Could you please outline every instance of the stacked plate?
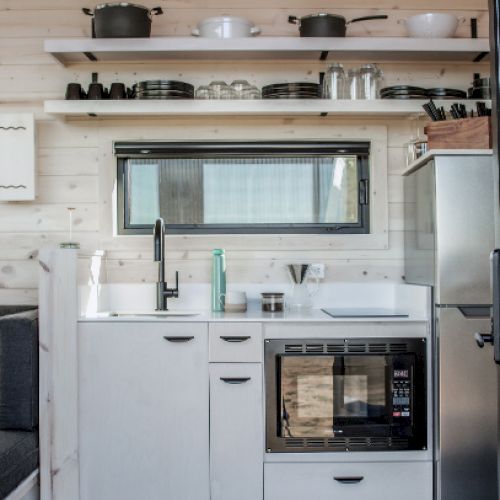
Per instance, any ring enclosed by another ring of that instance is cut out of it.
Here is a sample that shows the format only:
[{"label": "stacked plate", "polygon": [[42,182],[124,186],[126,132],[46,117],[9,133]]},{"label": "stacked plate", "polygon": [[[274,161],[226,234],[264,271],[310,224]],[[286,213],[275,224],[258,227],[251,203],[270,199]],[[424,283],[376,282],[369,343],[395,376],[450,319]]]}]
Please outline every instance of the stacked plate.
[{"label": "stacked plate", "polygon": [[380,94],[381,99],[425,99],[428,97],[427,90],[423,88],[411,86],[403,85],[388,87],[381,89]]},{"label": "stacked plate", "polygon": [[434,99],[466,99],[468,94],[464,91],[456,89],[438,88],[433,88],[427,90],[428,97]]},{"label": "stacked plate", "polygon": [[419,87],[401,85],[399,86],[387,87],[380,90],[380,97],[383,99],[425,99],[429,98],[434,99],[467,99],[467,93],[461,90],[456,89],[438,88],[427,89]]},{"label": "stacked plate", "polygon": [[315,83],[300,82],[296,83],[286,83],[267,85],[262,88],[262,98],[267,99],[318,99],[322,96],[320,84]]},{"label": "stacked plate", "polygon": [[133,86],[133,91],[136,99],[194,99],[194,86],[188,83],[172,80],[150,80],[139,82]]}]

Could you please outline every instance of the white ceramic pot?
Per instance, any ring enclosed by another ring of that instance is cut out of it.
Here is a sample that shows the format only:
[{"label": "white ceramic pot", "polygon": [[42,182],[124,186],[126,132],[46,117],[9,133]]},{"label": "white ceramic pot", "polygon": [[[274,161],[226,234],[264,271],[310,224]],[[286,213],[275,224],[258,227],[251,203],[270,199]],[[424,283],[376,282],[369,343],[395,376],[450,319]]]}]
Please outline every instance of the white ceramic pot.
[{"label": "white ceramic pot", "polygon": [[407,19],[405,23],[407,31],[409,37],[418,38],[452,38],[455,34],[460,20],[455,15],[440,13],[428,13],[414,16]]},{"label": "white ceramic pot", "polygon": [[222,16],[218,17],[207,18],[199,23],[197,28],[192,31],[192,35],[201,37],[225,39],[228,38],[239,38],[250,37],[259,34],[261,30],[250,21],[244,18],[232,16]]}]

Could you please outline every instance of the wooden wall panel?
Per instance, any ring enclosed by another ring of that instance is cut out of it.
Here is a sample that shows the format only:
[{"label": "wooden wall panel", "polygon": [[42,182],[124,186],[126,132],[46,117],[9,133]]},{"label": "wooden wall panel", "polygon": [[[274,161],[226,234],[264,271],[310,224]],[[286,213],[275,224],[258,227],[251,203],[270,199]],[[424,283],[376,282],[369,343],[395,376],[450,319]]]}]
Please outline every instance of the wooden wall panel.
[{"label": "wooden wall panel", "polygon": [[[62,98],[68,81],[89,83],[92,71],[98,71],[102,82],[124,81],[129,84],[147,78],[177,78],[199,85],[217,79],[245,78],[258,85],[283,81],[316,81],[325,64],[318,62],[197,62],[112,64],[101,66],[89,63],[64,68],[43,52],[43,38],[89,36],[90,20],[80,12],[81,7],[93,7],[94,3],[77,0],[0,0],[0,111],[34,111],[37,117],[38,155],[38,197],[34,204],[0,204],[0,303],[36,303],[38,249],[44,244],[56,245],[67,239],[68,206],[76,207],[74,239],[81,243],[80,275],[85,275],[88,258],[97,249],[107,250],[103,274],[112,282],[156,280],[156,266],[152,261],[152,245],[150,237],[114,238],[107,222],[111,201],[109,180],[113,139],[170,139],[244,137],[258,138],[345,137],[338,129],[379,125],[387,126],[389,219],[387,248],[367,249],[362,235],[343,238],[324,236],[313,237],[221,236],[201,237],[167,236],[167,267],[170,273],[179,268],[182,282],[206,281],[210,278],[210,249],[220,245],[228,251],[229,280],[269,283],[286,280],[284,263],[303,259],[327,263],[327,281],[400,281],[403,273],[403,195],[401,174],[405,160],[405,143],[422,129],[422,121],[390,119],[286,118],[176,118],[139,120],[115,119],[82,119],[58,120],[44,114],[41,107],[43,99]],[[378,0],[272,0],[254,0],[251,4],[238,0],[142,0],[149,7],[162,5],[166,15],[154,18],[153,35],[186,35],[202,18],[225,13],[246,16],[261,26],[267,35],[294,35],[298,30],[286,22],[288,14],[301,15],[323,11],[342,14],[348,18],[373,13],[388,13],[390,20],[353,24],[348,35],[398,36],[404,33],[403,18],[426,11],[451,11],[463,18],[457,35],[468,37],[470,17],[478,17],[480,36],[488,36],[487,0]],[[489,73],[488,64],[389,64],[382,64],[386,85],[405,84],[467,88],[474,72]],[[346,68],[360,63],[346,62]]]}]

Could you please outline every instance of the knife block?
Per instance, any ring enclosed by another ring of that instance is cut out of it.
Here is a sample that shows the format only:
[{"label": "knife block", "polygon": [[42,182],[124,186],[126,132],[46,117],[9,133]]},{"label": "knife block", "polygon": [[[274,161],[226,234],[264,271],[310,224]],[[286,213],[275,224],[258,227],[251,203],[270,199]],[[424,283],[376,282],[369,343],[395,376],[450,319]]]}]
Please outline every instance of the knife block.
[{"label": "knife block", "polygon": [[428,149],[492,149],[491,128],[491,117],[487,116],[481,117],[442,121],[438,122],[432,122],[425,127],[424,131],[428,138]]}]

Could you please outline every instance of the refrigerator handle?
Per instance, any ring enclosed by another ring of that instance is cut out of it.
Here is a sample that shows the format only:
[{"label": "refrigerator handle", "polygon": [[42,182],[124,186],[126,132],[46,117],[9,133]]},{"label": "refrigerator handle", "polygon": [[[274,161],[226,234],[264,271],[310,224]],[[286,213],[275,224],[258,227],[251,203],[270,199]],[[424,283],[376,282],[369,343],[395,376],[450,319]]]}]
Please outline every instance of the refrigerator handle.
[{"label": "refrigerator handle", "polygon": [[491,320],[492,322],[491,341],[494,346],[494,358],[496,363],[500,365],[500,249],[495,249],[491,254],[490,262],[491,266],[491,276],[492,298]]}]

